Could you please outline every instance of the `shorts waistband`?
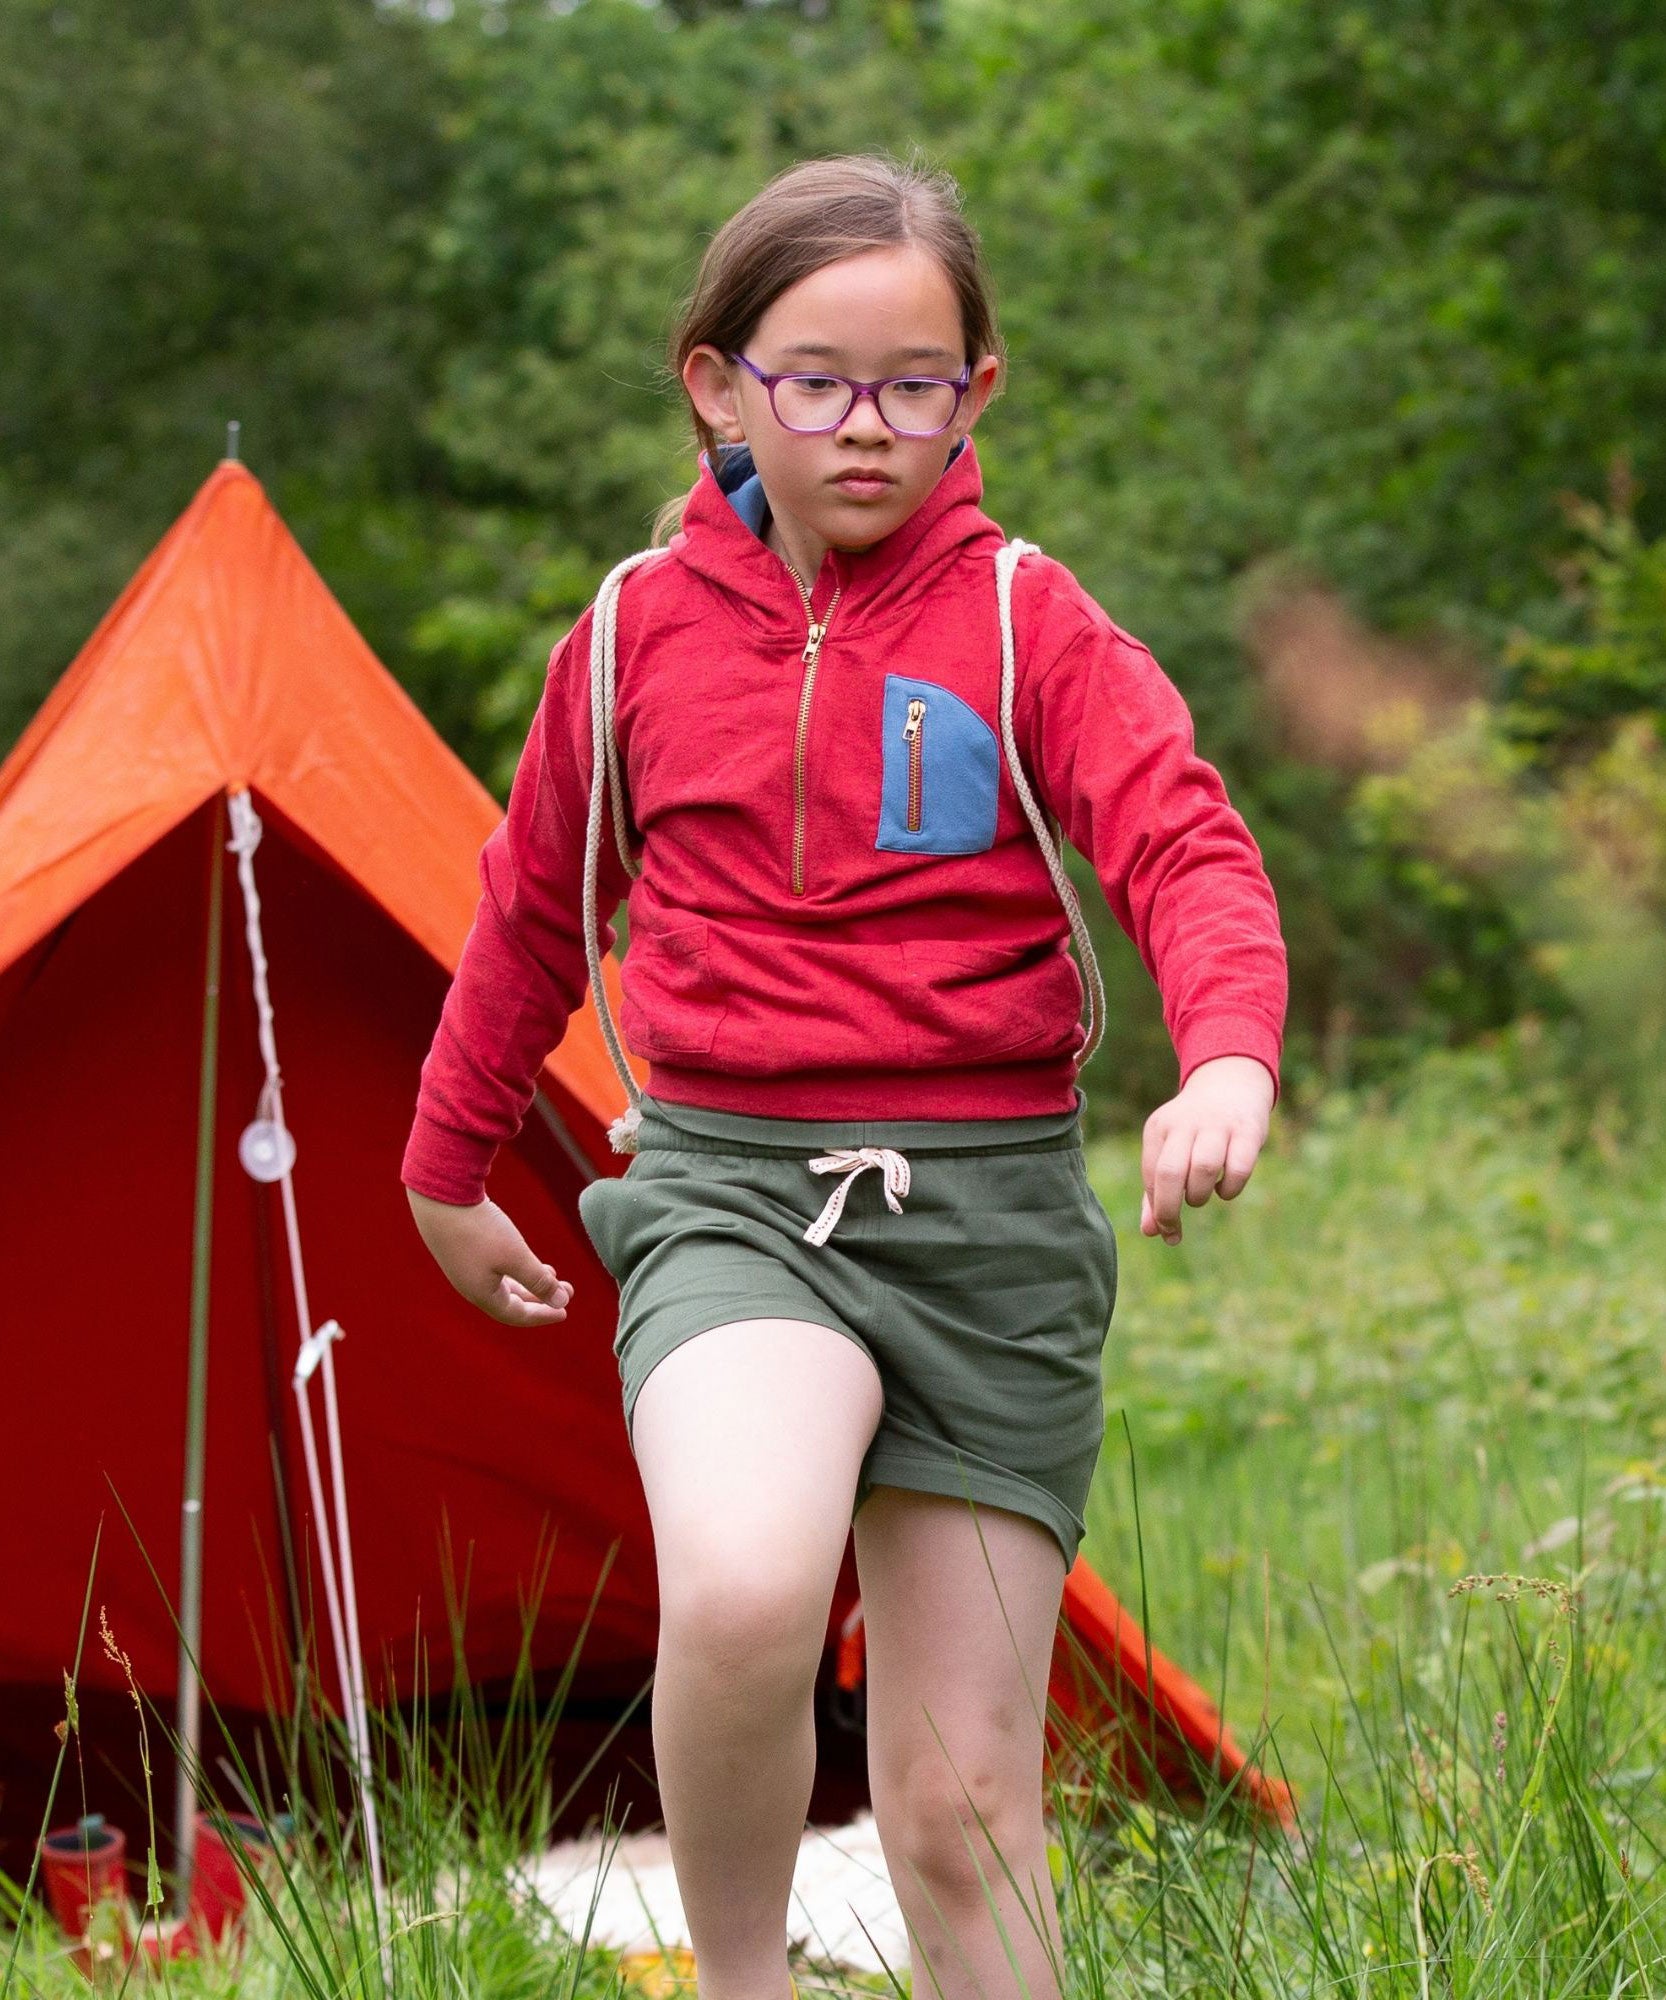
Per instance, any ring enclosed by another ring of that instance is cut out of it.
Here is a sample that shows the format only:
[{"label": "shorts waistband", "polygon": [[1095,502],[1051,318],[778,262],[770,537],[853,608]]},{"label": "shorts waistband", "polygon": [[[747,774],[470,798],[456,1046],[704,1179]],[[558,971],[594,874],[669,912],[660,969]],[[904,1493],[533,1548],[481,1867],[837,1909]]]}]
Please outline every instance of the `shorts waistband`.
[{"label": "shorts waistband", "polygon": [[1033,1153],[1081,1149],[1081,1096],[1078,1089],[1076,1108],[1067,1112],[978,1120],[792,1120],[671,1104],[644,1094],[638,1148],[800,1159],[807,1154],[866,1147],[889,1148],[899,1152],[968,1157],[995,1153]]}]

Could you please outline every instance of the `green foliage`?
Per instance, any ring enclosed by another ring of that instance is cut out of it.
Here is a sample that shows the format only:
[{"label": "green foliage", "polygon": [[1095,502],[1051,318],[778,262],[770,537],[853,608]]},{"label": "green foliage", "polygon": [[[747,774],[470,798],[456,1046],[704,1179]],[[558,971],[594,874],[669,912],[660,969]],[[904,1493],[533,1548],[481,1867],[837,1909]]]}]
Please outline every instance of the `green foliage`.
[{"label": "green foliage", "polygon": [[1518,1004],[1534,1004],[1567,1022],[1566,1056],[1582,1083],[1642,1127],[1666,1111],[1658,1060],[1666,1025],[1666,540],[1645,542],[1629,514],[1582,506],[1574,511],[1585,545],[1568,566],[1569,608],[1581,628],[1559,639],[1518,635],[1497,702],[1470,704],[1457,724],[1430,731],[1397,768],[1364,780],[1356,795],[1356,826],[1404,869],[1408,891],[1466,924],[1484,907],[1496,913],[1492,929],[1475,933],[1473,990],[1489,982]]},{"label": "green foliage", "polygon": [[[13,736],[131,572],[220,455],[229,418],[239,418],[258,470],[307,537],[313,492],[373,507],[381,490],[420,488],[425,464],[412,439],[423,392],[425,321],[401,309],[418,275],[422,216],[443,183],[447,154],[434,142],[440,82],[414,25],[341,0],[303,0],[276,9],[240,0],[180,9],[145,0],[18,0],[0,11],[0,301],[0,741]],[[352,574],[331,574],[351,600]]]},{"label": "green foliage", "polygon": [[[235,415],[251,462],[371,641],[475,769],[504,789],[548,652],[586,591],[695,471],[664,340],[709,234],[775,170],[810,153],[916,147],[959,174],[997,279],[1012,379],[979,428],[992,512],[1063,559],[1174,674],[1268,857],[1292,950],[1292,1071],[1348,1057],[1365,1074],[1549,1000],[1506,898],[1345,816],[1349,777],[1300,760],[1245,661],[1248,609],[1291,573],[1319,579],[1376,630],[1438,637],[1495,668],[1503,735],[1555,765],[1626,708],[1660,710],[1659,590],[1616,543],[1601,558],[1629,577],[1593,639],[1555,582],[1568,542],[1558,494],[1597,492],[1617,453],[1636,467],[1639,548],[1666,530],[1666,212],[1658,169],[1666,120],[1666,21],[1642,0],[1528,0],[1516,9],[1374,0],[1332,9],[1239,0],[858,0],[640,5],[634,0],[301,0],[276,10],[245,0],[19,0],[0,19],[0,660],[0,744],[9,739],[211,463]],[[1172,1062],[1143,973],[1119,966],[1122,1054],[1092,1084],[1125,1117],[1172,1085]]]},{"label": "green foliage", "polygon": [[1508,648],[1499,696],[1499,726],[1506,740],[1531,750],[1535,766],[1556,771],[1602,750],[1614,736],[1613,724],[1636,717],[1650,718],[1657,732],[1666,736],[1666,536],[1649,544],[1642,537],[1625,491],[1609,511],[1588,502],[1574,502],[1568,511],[1583,540],[1567,567],[1568,600],[1581,629],[1566,638],[1520,633]]}]

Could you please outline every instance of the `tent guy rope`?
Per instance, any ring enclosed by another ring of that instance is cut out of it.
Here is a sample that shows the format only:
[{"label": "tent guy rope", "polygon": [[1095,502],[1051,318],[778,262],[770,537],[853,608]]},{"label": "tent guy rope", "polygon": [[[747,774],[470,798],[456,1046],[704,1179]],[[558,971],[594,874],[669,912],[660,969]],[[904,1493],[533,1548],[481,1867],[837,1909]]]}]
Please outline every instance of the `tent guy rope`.
[{"label": "tent guy rope", "polygon": [[[289,1262],[301,1338],[293,1379],[343,1712],[358,1778],[365,1837],[378,1907],[382,1906],[384,1885],[373,1785],[355,1580],[333,1355],[343,1331],[333,1319],[315,1328],[311,1317],[293,1183],[294,1145],[285,1123],[259,893],[252,860],[264,831],[247,789],[228,794],[233,835],[227,847],[236,854],[257,1013],[257,1033],[265,1070],[257,1121],[268,1124],[271,1166],[256,1177],[279,1181]],[[333,1508],[326,1508],[309,1387],[315,1371],[322,1382]]]}]

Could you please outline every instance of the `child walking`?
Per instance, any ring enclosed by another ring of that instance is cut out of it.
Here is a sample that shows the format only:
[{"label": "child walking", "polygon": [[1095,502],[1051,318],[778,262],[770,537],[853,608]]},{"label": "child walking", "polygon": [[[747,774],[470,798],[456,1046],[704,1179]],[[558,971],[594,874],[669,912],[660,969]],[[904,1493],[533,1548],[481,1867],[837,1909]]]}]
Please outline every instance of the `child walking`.
[{"label": "child walking", "polygon": [[621,563],[554,655],[504,821],[482,851],[483,895],[427,1061],[402,1174],[421,1235],[456,1288],[501,1322],[534,1328],[562,1320],[573,1292],[484,1193],[494,1151],[517,1132],[539,1069],[590,984],[612,1042],[599,961],[628,896],[622,1034],[649,1070],[641,1092],[613,1044],[631,1107],[614,1131],[630,1167],[584,1190],[582,1222],[620,1290],[617,1349],[626,1421],[653,1523],[662,1607],[652,1726],[663,1811],[706,2000],[788,2000],[787,1905],[813,1774],[812,1685],[851,1519],[868,1635],[868,1744],[873,1807],[911,1940],[916,1995],[1058,1994],[1060,1946],[1042,1820],[1043,1713],[1055,1626],[1103,1433],[1101,1350],[1116,1298],[1116,1238],[1083,1172],[1077,1070],[1103,1023],[1103,992],[1050,821],[1087,857],[1161,991],[1180,1087],[1145,1125],[1141,1231],[1179,1241],[1182,1205],[1237,1195],[1252,1173],[1276,1096],[1287,975],[1275,901],[1257,851],[1164,673],[1055,560],[1007,537],[985,512],[972,430],[1005,368],[980,252],[949,177],[870,156],[805,162],[775,178],[711,240],[672,345],[700,446],[699,478],[651,548]]}]

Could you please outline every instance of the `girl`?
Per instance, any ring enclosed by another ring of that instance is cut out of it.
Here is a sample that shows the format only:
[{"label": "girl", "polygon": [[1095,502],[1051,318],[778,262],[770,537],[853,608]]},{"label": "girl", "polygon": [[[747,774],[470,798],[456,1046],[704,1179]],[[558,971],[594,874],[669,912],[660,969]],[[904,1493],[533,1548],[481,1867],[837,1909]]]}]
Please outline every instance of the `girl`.
[{"label": "girl", "polygon": [[851,1514],[868,1640],[871,1799],[912,1942],[916,1994],[1058,1993],[1058,1942],[1038,1783],[1050,1647],[1102,1435],[1101,1347],[1115,1299],[1115,1236],[1083,1173],[1076,1069],[1090,1047],[1069,936],[1083,948],[1093,1029],[1103,994],[1046,814],[1088,858],[1162,992],[1181,1087],[1145,1126],[1141,1231],[1179,1241],[1182,1209],[1246,1185],[1275,1103],[1287,973],[1274,900],[1256,845],[1194,745],[1187,708],[1155,662],[1055,561],[1006,539],[985,512],[972,430],[1004,372],[985,271],[950,178],[871,157],[804,163],[773,180],[712,239],[672,346],[702,452],[670,540],[620,564],[554,657],[504,821],[482,852],[483,897],[426,1064],[403,1174],[420,1232],[457,1290],[511,1326],[560,1322],[573,1293],[483,1192],[494,1150],[517,1131],[540,1066],[591,981],[611,1041],[598,961],[628,893],[623,1030],[650,1072],[615,1131],[632,1164],[583,1193],[583,1224],[621,1289],[617,1340],[626,1420],[653,1522],[662,1606],[652,1723],[662,1805],[706,2000],[786,2000],[786,1910],[813,1774],[812,1686]]}]

